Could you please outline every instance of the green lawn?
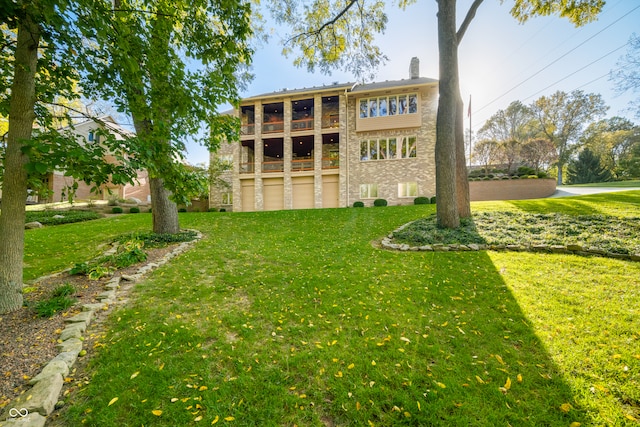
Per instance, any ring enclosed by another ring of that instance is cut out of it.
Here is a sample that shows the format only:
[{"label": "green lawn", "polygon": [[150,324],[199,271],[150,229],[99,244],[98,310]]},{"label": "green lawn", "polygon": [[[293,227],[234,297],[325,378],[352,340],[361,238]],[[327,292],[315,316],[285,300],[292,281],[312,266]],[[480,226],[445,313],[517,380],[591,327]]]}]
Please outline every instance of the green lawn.
[{"label": "green lawn", "polygon": [[596,183],[582,184],[566,185],[564,186],[587,187],[606,187],[623,188],[627,188],[640,187],[640,180],[630,180],[628,181],[620,181],[608,182]]},{"label": "green lawn", "polygon": [[[411,425],[536,426],[637,425],[640,413],[640,263],[565,255],[500,252],[388,252],[371,245],[402,224],[434,212],[433,205],[399,207],[244,213],[181,213],[182,227],[199,229],[206,235],[194,248],[158,270],[136,287],[127,306],[111,314],[88,372],[75,373],[67,405],[56,425],[127,426],[250,425],[323,426]],[[131,215],[27,232],[30,273],[54,268],[36,254],[57,249],[33,245],[49,230],[61,233],[53,246],[65,244],[66,249],[58,264],[77,262],[86,248],[94,255],[101,240],[125,231],[150,228],[150,216]],[[640,215],[639,192],[537,201],[476,203],[474,210],[509,210]]]}]

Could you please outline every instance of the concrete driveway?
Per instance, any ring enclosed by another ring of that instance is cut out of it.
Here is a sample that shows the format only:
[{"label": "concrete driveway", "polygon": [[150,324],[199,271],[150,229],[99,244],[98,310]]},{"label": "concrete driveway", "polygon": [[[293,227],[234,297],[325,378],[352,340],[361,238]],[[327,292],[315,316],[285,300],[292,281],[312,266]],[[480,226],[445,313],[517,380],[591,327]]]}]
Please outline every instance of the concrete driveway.
[{"label": "concrete driveway", "polygon": [[615,192],[635,190],[640,190],[640,187],[619,188],[607,187],[585,187],[563,186],[557,186],[555,193],[548,197],[553,198],[571,196],[576,196],[611,192]]}]

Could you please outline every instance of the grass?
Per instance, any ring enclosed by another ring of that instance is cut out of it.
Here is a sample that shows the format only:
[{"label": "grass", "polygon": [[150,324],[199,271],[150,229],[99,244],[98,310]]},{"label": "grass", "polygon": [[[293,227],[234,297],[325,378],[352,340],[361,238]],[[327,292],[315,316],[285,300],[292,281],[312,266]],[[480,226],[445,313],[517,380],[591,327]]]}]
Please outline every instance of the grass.
[{"label": "grass", "polygon": [[65,211],[49,210],[44,210],[40,211],[26,211],[26,222],[30,222],[37,221],[44,225],[56,225],[79,222],[101,218],[101,215],[93,211],[69,210]]},{"label": "grass", "polygon": [[57,287],[51,292],[51,296],[47,299],[40,301],[34,305],[34,310],[38,317],[51,317],[58,312],[63,311],[75,304],[76,300],[70,297],[76,293],[75,288],[69,284],[65,284]]},{"label": "grass", "polygon": [[598,183],[580,184],[568,185],[566,186],[585,187],[604,187],[625,188],[629,188],[640,187],[640,180],[629,180],[627,181],[620,181],[606,182]]},{"label": "grass", "polygon": [[[205,237],[191,250],[159,269],[135,288],[128,305],[111,314],[106,333],[98,337],[88,372],[72,379],[68,405],[56,422],[60,425],[232,425],[367,426],[412,425],[537,426],[636,425],[640,415],[640,264],[626,261],[568,255],[497,252],[393,252],[376,249],[371,243],[405,223],[433,213],[434,205],[251,213],[181,214],[182,227],[201,229]],[[540,211],[589,214],[627,212],[628,216],[640,216],[639,191],[611,196],[589,196],[567,200],[480,203],[472,205],[475,211]],[[126,224],[133,231],[150,227],[147,218],[129,215]],[[70,228],[69,233],[87,232],[80,223]]]}]

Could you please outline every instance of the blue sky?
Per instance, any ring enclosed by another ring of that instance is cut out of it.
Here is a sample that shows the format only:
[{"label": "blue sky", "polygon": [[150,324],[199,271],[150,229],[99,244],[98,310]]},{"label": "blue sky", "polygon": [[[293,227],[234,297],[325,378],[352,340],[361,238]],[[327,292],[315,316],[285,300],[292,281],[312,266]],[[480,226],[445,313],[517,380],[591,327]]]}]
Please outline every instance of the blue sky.
[{"label": "blue sky", "polygon": [[[467,102],[472,96],[472,128],[476,132],[490,116],[516,99],[528,104],[541,96],[560,90],[567,92],[578,89],[591,93],[600,93],[610,107],[609,116],[619,115],[632,118],[632,114],[626,110],[633,95],[629,93],[618,96],[608,74],[627,51],[626,44],[633,33],[640,33],[640,1],[609,0],[596,21],[577,29],[565,19],[554,17],[535,18],[524,24],[519,24],[509,13],[511,1],[485,0],[462,41],[459,52],[462,97]],[[385,34],[378,36],[376,41],[390,60],[377,71],[376,81],[408,79],[410,59],[415,56],[420,59],[420,74],[424,77],[438,78],[438,59],[436,17],[437,7],[435,0],[422,0],[404,10],[388,6],[389,20]],[[254,56],[253,71],[255,78],[241,95],[248,96],[285,89],[292,89],[355,81],[353,76],[338,70],[328,76],[320,73],[308,73],[305,68],[293,67],[293,57],[286,58],[281,55],[280,41],[288,29],[275,27],[269,42],[260,47]],[[205,148],[189,144],[187,158],[191,164],[208,162],[208,154]],[[462,20],[472,0],[458,0],[458,19]]]}]

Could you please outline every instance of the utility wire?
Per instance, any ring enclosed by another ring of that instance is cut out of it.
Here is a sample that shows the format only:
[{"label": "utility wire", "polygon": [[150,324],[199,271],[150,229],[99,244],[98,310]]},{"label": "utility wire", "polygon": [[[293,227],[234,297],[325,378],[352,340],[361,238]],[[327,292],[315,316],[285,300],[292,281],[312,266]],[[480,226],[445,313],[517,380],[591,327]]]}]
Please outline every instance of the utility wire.
[{"label": "utility wire", "polygon": [[545,70],[565,57],[569,54],[585,44],[624,18],[640,8],[640,4],[633,9],[623,15],[596,33],[562,55],[557,58],[516,85],[491,101],[480,108],[474,112],[476,113],[481,111],[513,91]]}]

